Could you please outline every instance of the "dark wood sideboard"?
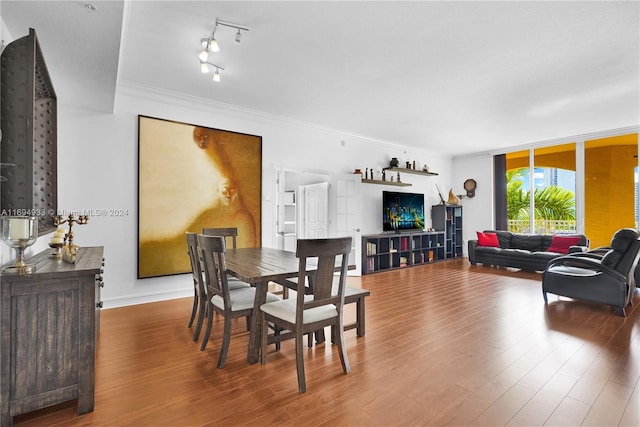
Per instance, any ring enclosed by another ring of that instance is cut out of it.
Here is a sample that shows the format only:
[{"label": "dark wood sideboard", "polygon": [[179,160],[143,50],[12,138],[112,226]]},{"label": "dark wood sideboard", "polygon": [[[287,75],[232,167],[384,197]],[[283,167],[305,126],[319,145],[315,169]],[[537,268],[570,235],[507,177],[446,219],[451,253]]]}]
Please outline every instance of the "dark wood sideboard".
[{"label": "dark wood sideboard", "polygon": [[36,266],[36,273],[25,275],[0,273],[0,426],[11,426],[14,416],[64,402],[77,399],[77,414],[83,414],[94,410],[94,378],[95,356],[99,328],[100,294],[104,262],[103,247],[87,247],[78,249],[76,264],[71,264],[49,258],[51,250],[45,250],[26,261]]}]

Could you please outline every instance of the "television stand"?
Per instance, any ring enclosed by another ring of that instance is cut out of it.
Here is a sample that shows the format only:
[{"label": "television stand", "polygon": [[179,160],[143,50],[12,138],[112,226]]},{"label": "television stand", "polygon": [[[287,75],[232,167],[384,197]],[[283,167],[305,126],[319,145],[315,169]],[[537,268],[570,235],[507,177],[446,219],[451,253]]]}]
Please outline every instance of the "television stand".
[{"label": "television stand", "polygon": [[394,231],[380,234],[362,236],[362,275],[366,274],[408,267],[445,260],[445,231]]}]

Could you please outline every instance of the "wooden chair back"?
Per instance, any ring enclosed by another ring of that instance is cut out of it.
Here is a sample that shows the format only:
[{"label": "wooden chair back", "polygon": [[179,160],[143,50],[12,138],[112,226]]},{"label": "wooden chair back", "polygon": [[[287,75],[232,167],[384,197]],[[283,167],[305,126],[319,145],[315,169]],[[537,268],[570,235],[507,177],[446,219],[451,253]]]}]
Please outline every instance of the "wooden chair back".
[{"label": "wooden chair back", "polygon": [[225,238],[221,236],[212,236],[201,234],[197,236],[200,255],[203,263],[205,284],[207,295],[209,301],[216,295],[220,296],[225,302],[225,311],[230,310],[230,304],[226,303],[230,298],[227,275],[225,256],[226,249]]},{"label": "wooden chair back", "polygon": [[225,238],[225,243],[228,248],[229,246],[229,237],[232,244],[230,247],[235,250],[237,246],[237,240],[238,232],[237,227],[227,227],[225,228],[203,228],[203,234],[205,235],[216,236],[220,236]]},{"label": "wooden chair back", "polygon": [[[304,310],[323,305],[334,304],[340,314],[343,309],[349,253],[351,252],[352,237],[345,237],[341,238],[317,239],[298,239],[297,244],[296,255],[299,259],[299,265],[297,297],[296,323],[302,324]],[[305,280],[308,262],[317,262],[317,267],[312,277],[309,277],[309,289],[305,289]],[[335,268],[338,261],[340,268],[337,294],[332,294],[335,275]],[[313,295],[313,299],[305,300],[305,293]]]},{"label": "wooden chair back", "polygon": [[201,272],[202,272],[198,250],[197,234],[192,232],[187,232],[186,236],[188,251],[193,278],[194,282],[194,286],[197,286],[197,283],[201,281]]},{"label": "wooden chair back", "polygon": [[198,339],[205,308],[206,296],[206,291],[204,285],[202,273],[202,268],[198,248],[197,233],[187,232],[186,235],[187,246],[188,250],[194,287],[194,298],[191,316],[188,324],[188,328],[192,326],[199,309],[200,311],[194,333],[194,341]]}]

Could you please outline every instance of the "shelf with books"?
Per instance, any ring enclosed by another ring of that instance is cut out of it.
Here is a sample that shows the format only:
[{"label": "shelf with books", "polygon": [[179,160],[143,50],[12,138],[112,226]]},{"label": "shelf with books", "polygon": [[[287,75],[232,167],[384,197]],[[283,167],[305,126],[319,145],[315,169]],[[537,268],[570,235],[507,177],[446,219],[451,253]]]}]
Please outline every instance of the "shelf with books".
[{"label": "shelf with books", "polygon": [[402,233],[388,233],[373,235],[366,235],[362,237],[363,252],[363,258],[362,262],[363,268],[362,274],[367,274],[382,271],[414,266],[445,259],[445,233],[440,231],[425,232],[417,231]]},{"label": "shelf with books", "polygon": [[432,224],[435,229],[444,232],[446,237],[445,244],[446,249],[445,258],[450,259],[463,256],[463,249],[462,226],[463,219],[462,214],[462,206],[458,205],[441,205],[432,205]]}]

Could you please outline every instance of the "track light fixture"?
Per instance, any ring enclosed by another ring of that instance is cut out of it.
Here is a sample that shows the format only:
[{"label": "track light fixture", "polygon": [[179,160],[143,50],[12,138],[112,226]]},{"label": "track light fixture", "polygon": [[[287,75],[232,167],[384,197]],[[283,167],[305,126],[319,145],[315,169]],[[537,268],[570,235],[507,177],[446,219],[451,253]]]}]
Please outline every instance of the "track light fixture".
[{"label": "track light fixture", "polygon": [[220,52],[220,47],[215,37],[217,31],[219,26],[229,27],[236,29],[235,40],[239,44],[241,41],[242,35],[241,31],[249,31],[249,28],[245,26],[228,22],[216,18],[215,25],[213,30],[210,36],[201,39],[201,47],[202,49],[198,57],[200,61],[201,69],[201,73],[207,73],[210,71],[209,66],[215,67],[215,72],[213,76],[213,81],[220,82],[220,76],[219,71],[224,69],[212,63],[208,62],[209,56],[211,52]]},{"label": "track light fixture", "polygon": [[216,18],[215,25],[213,30],[210,36],[202,38],[200,43],[202,49],[198,56],[200,63],[202,73],[208,73],[210,70],[209,66],[215,67],[215,71],[213,77],[213,81],[220,82],[220,76],[219,71],[225,69],[208,61],[211,52],[220,52],[220,47],[215,37],[219,26],[234,28],[236,30],[235,39],[237,43],[241,42],[242,35],[241,31],[249,31],[249,28],[245,26],[224,21]]}]

